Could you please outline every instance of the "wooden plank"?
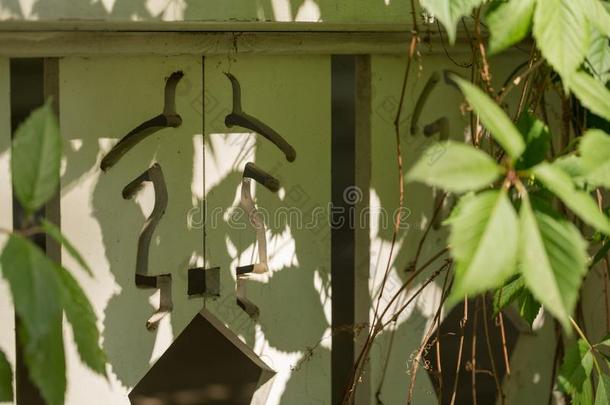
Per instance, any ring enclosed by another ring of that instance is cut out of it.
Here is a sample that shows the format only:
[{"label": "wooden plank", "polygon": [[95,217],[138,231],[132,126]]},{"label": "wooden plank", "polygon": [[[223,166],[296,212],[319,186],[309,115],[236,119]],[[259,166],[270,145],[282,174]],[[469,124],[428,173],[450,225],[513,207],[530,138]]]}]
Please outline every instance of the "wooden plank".
[{"label": "wooden plank", "polygon": [[409,24],[393,23],[368,23],[364,22],[344,23],[309,22],[235,21],[182,21],[178,22],[162,21],[124,21],[90,20],[32,21],[23,21],[10,20],[0,22],[0,31],[115,31],[176,32],[192,31],[201,32],[370,32],[395,32],[410,33],[410,28]]},{"label": "wooden plank", "polygon": [[[98,316],[104,347],[109,359],[109,381],[88,371],[80,361],[71,338],[70,328],[66,328],[68,379],[67,404],[98,403],[128,405],[128,391],[143,377],[153,361],[158,358],[201,308],[202,299],[189,299],[187,295],[187,270],[202,265],[203,229],[189,219],[198,208],[202,194],[203,150],[201,57],[192,56],[170,58],[152,57],[64,58],[60,60],[60,124],[64,141],[65,170],[61,182],[61,226],[64,233],[76,246],[93,269],[95,278],[87,276],[64,249],[61,260],[73,273],[87,294]],[[159,297],[155,290],[138,289],[134,284],[138,238],[155,201],[151,184],[145,184],[132,201],[122,198],[122,188],[151,166],[155,161],[161,165],[167,186],[169,204],[154,233],[149,254],[149,275],[171,273],[174,309],[153,333],[145,328],[145,323],[159,306]],[[114,166],[104,173],[99,167],[102,156],[129,131],[162,111],[166,76],[181,69],[184,74],[176,89],[176,108],[183,121],[181,127],[163,129],[147,138],[132,149]]]},{"label": "wooden plank", "polygon": [[[207,303],[207,307],[245,341],[277,373],[267,405],[290,404],[331,404],[330,357],[331,332],[330,325],[330,229],[327,216],[327,209],[330,198],[330,58],[323,56],[294,56],[289,57],[251,56],[225,57],[206,57],[205,69],[206,141],[205,173],[207,218],[206,229],[206,267],[221,266],[223,291],[220,300]],[[267,236],[270,276],[266,282],[247,282],[247,297],[260,308],[260,316],[255,322],[236,304],[235,279],[235,266],[253,263],[257,261],[255,234],[247,218],[231,216],[238,211],[240,185],[243,169],[249,160],[279,179],[281,188],[277,195],[257,185],[255,189],[255,200],[267,220]],[[267,140],[242,128],[226,128],[224,118],[232,110],[231,85],[224,73],[229,70],[240,82],[243,110],[268,124],[294,146],[297,154],[295,162],[289,163],[281,152]]]},{"label": "wooden plank", "polygon": [[[70,31],[0,31],[0,56],[24,57],[101,56],[136,55],[193,55],[222,56],[240,54],[288,55],[309,54],[405,54],[411,34],[403,32],[225,32],[152,32]],[[420,48],[423,55],[445,53],[436,30],[430,33],[430,46],[424,46]],[[456,47],[451,48],[451,53],[470,53],[470,47],[465,38],[459,38]]]}]

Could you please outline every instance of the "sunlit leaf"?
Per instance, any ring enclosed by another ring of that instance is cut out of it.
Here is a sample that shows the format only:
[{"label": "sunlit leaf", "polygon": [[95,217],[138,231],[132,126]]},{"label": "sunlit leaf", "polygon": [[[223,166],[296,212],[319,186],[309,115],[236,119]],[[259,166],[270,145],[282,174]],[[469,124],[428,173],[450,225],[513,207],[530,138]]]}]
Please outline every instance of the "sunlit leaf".
[{"label": "sunlit leaf", "polygon": [[547,60],[563,77],[568,76],[578,69],[584,60],[589,44],[589,25],[585,11],[578,1],[572,0],[537,0],[535,8],[533,33],[539,49]]},{"label": "sunlit leaf", "polygon": [[479,116],[483,124],[491,133],[494,138],[513,159],[518,159],[525,149],[525,143],[522,136],[510,119],[506,114],[491,98],[475,85],[453,74],[451,77],[461,89],[470,105]]},{"label": "sunlit leaf", "polygon": [[13,377],[12,368],[10,363],[3,352],[0,350],[0,402],[13,402]]},{"label": "sunlit leaf", "polygon": [[540,182],[554,194],[568,207],[586,223],[601,232],[610,235],[610,219],[600,211],[596,203],[590,195],[583,191],[577,189],[575,184],[568,174],[562,171],[559,167],[543,162],[532,169],[533,173]]},{"label": "sunlit leaf", "polygon": [[489,11],[486,16],[486,21],[491,33],[489,44],[489,48],[490,54],[498,53],[507,48],[519,42],[525,38],[529,32],[532,22],[535,5],[535,0],[511,0],[506,2],[502,1],[498,1]]},{"label": "sunlit leaf", "polygon": [[565,78],[568,86],[581,103],[581,104],[592,112],[605,119],[610,121],[610,91],[602,83],[583,71],[578,71]]},{"label": "sunlit leaf", "polygon": [[574,225],[565,220],[555,218],[549,213],[538,210],[534,211],[527,196],[521,202],[519,227],[520,233],[519,264],[527,286],[537,300],[569,330],[570,326],[569,317],[572,313],[578,299],[580,286],[587,269],[586,264],[586,244],[579,232]]},{"label": "sunlit leaf", "polygon": [[448,303],[455,303],[467,295],[471,295],[494,288],[498,287],[516,272],[516,258],[518,242],[518,220],[514,209],[505,192],[495,190],[483,192],[466,201],[461,208],[459,214],[451,223],[451,232],[449,240],[452,254],[456,262],[455,281]]},{"label": "sunlit leaf", "polygon": [[55,194],[59,181],[59,175],[61,152],[61,138],[57,120],[48,101],[45,105],[33,111],[31,115],[17,129],[13,142],[12,156],[11,160],[14,190],[17,198],[26,211],[31,213],[37,210]]},{"label": "sunlit leaf", "polygon": [[595,186],[602,186],[608,188],[610,187],[610,135],[607,134],[600,130],[591,129],[583,136],[579,146],[579,150],[581,157],[581,164],[584,176],[587,182]]},{"label": "sunlit leaf", "polygon": [[82,256],[70,241],[66,238],[64,236],[56,225],[45,219],[41,219],[41,226],[44,232],[48,234],[60,244],[63,245],[66,250],[79,264],[89,275],[93,276],[93,272]]},{"label": "sunlit leaf", "polygon": [[424,158],[420,159],[408,173],[407,179],[411,181],[419,181],[432,186],[440,187],[448,191],[461,192],[480,189],[489,185],[500,175],[501,169],[489,155],[470,146],[452,141],[448,141],[441,144],[444,152],[441,157],[432,163]]},{"label": "sunlit leaf", "polygon": [[462,17],[470,15],[473,9],[484,3],[485,0],[420,0],[420,4],[431,14],[437,18],[443,25],[447,31],[451,45],[455,42],[457,27],[458,23]]},{"label": "sunlit leaf", "polygon": [[605,84],[610,80],[610,39],[596,30],[593,30],[592,33],[590,45],[586,57],[587,63],[587,67],[599,81]]}]

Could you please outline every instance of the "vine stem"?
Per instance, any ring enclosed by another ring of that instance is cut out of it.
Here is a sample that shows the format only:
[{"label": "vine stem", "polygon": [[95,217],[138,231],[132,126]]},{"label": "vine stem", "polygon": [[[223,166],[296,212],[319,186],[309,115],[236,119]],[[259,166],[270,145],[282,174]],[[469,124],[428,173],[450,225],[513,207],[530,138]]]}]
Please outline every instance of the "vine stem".
[{"label": "vine stem", "polygon": [[[580,337],[587,345],[592,352],[594,351],[594,348],[592,344],[591,344],[582,330],[576,322],[572,317],[569,317],[570,321],[574,328],[577,332]],[[593,361],[596,368],[596,370],[601,377],[602,374],[601,369],[595,356],[593,355],[592,354]]]}]

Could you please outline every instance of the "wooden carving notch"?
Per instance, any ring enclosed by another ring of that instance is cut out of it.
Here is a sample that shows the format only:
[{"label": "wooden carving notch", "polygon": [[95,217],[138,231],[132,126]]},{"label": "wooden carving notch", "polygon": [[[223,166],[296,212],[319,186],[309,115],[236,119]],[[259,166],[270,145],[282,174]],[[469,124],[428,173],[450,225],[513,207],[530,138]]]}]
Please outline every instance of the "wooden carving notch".
[{"label": "wooden carving notch", "polygon": [[161,166],[157,162],[127,185],[123,190],[122,194],[124,199],[130,199],[134,197],[141,188],[144,182],[152,182],[154,188],[155,198],[155,202],[153,210],[151,214],[147,219],[139,236],[136,263],[135,283],[137,287],[147,289],[160,289],[160,304],[158,310],[147,320],[146,325],[147,329],[152,330],[156,329],[160,320],[169,313],[173,308],[171,288],[172,287],[171,274],[164,274],[152,276],[148,274],[149,249],[152,236],[158,223],[164,215],[168,202],[168,197],[167,190]]},{"label": "wooden carving notch", "polygon": [[175,93],[177,84],[183,76],[183,71],[178,71],[171,74],[166,80],[164,94],[164,105],[163,112],[138,126],[122,138],[108,153],[102,160],[100,165],[102,170],[106,171],[114,165],[131,149],[144,139],[161,129],[170,127],[174,128],[180,126],[182,122],[181,116],[176,112]]},{"label": "wooden carving notch", "polygon": [[230,73],[225,73],[232,85],[232,103],[233,105],[232,112],[225,117],[225,125],[229,128],[235,126],[239,126],[248,129],[261,135],[267,139],[283,152],[286,158],[289,162],[293,162],[296,157],[296,151],[282,136],[273,129],[258,119],[248,114],[242,110],[241,99],[241,88],[237,79]]},{"label": "wooden carving notch", "polygon": [[266,236],[266,230],[263,218],[257,210],[254,202],[252,198],[252,187],[251,180],[257,182],[273,192],[279,191],[279,181],[271,175],[259,168],[253,162],[248,162],[245,167],[242,178],[240,203],[245,212],[249,222],[255,230],[258,250],[259,262],[254,264],[236,267],[237,283],[237,304],[253,319],[257,318],[259,314],[259,308],[246,297],[246,286],[245,282],[248,280],[254,280],[268,272],[268,263]]},{"label": "wooden carving notch", "polygon": [[206,268],[201,267],[199,268],[192,268],[188,270],[188,295],[192,297],[200,296],[207,297],[220,297],[220,267]]}]

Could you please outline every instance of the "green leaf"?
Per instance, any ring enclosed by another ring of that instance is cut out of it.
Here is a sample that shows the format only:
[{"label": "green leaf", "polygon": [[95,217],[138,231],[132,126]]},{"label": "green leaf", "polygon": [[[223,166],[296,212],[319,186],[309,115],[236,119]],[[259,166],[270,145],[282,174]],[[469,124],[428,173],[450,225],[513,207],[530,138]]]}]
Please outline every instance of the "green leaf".
[{"label": "green leaf", "polygon": [[569,175],[556,166],[543,162],[532,169],[533,173],[540,182],[554,194],[561,199],[564,204],[568,207],[586,223],[596,229],[608,235],[610,234],[610,221],[599,209],[597,205],[590,195],[583,191],[578,190]]},{"label": "green leaf", "polygon": [[589,377],[584,383],[581,392],[574,393],[573,398],[572,405],[593,405],[593,388],[591,379]]},{"label": "green leaf", "polygon": [[558,374],[558,382],[560,387],[566,392],[572,395],[583,392],[585,383],[589,378],[591,374],[593,366],[593,356],[586,342],[580,338],[576,343],[570,346],[567,350]]},{"label": "green leaf", "polygon": [[[489,155],[465,144],[451,141],[441,143],[444,152],[441,158],[432,163],[425,159],[420,159],[414,166],[407,175],[407,179],[411,181],[418,181],[456,193],[480,189],[489,185],[500,175],[501,169]],[[437,144],[430,147],[437,150]]]},{"label": "green leaf", "polygon": [[496,54],[509,47],[523,40],[527,35],[531,27],[535,5],[535,0],[511,0],[507,2],[497,2],[497,6],[490,9],[486,15],[486,19],[491,35],[489,43],[489,48],[490,54]]},{"label": "green leaf", "polygon": [[545,124],[527,112],[522,114],[517,122],[517,127],[522,135],[526,144],[525,150],[514,166],[519,170],[527,169],[539,163],[544,160],[550,145],[550,134]]},{"label": "green leaf", "polygon": [[580,3],[580,7],[585,11],[590,22],[593,27],[607,37],[610,37],[610,5],[607,1],[591,0],[581,0],[576,3]]},{"label": "green leaf", "polygon": [[100,336],[96,323],[96,316],[86,296],[76,281],[69,272],[59,265],[54,266],[61,281],[63,306],[68,320],[72,326],[75,342],[82,361],[94,371],[102,375],[106,375],[105,367],[106,361],[106,357],[99,344]]},{"label": "green leaf", "polygon": [[542,305],[538,302],[527,288],[523,288],[518,298],[519,312],[520,316],[531,326],[537,317],[539,313]]},{"label": "green leaf", "polygon": [[0,257],[0,266],[4,277],[9,283],[16,313],[21,321],[23,344],[25,348],[25,359],[32,379],[39,388],[46,401],[51,405],[63,405],[66,384],[61,321],[62,321],[62,311],[60,299],[60,288],[54,268],[56,264],[46,257],[42,251],[30,241],[12,233]]},{"label": "green leaf", "polygon": [[518,242],[518,227],[516,213],[505,191],[490,190],[468,199],[460,209],[460,213],[451,223],[451,232],[449,240],[452,254],[456,262],[455,280],[451,294],[448,300],[449,305],[458,301],[466,295],[471,295],[500,286],[516,271],[516,258]]},{"label": "green leaf", "polygon": [[554,316],[560,321],[566,330],[570,329],[569,317],[572,313],[578,298],[580,286],[587,269],[586,264],[586,244],[579,232],[569,221],[559,219],[539,210],[533,211],[529,199],[525,195],[520,210],[520,239],[519,260],[520,268],[528,288],[536,299]]},{"label": "green leaf", "polygon": [[24,324],[31,339],[41,339],[46,337],[52,327],[52,320],[55,315],[61,312],[61,304],[59,300],[59,287],[54,270],[55,265],[39,248],[23,237],[12,233],[0,257],[0,267],[4,277],[8,282],[11,290],[16,312]]},{"label": "green leaf", "polygon": [[599,116],[609,121],[610,121],[610,91],[602,83],[583,71],[578,71],[569,76],[566,80],[568,86],[584,107]]},{"label": "green leaf", "polygon": [[593,268],[597,263],[605,258],[607,254],[610,249],[610,240],[606,240],[602,246],[596,253],[591,260],[591,262],[589,265],[590,268]]},{"label": "green leaf", "polygon": [[523,290],[525,285],[523,277],[517,276],[495,291],[493,298],[493,302],[494,314],[495,315],[518,298]]},{"label": "green leaf", "polygon": [[479,116],[482,122],[487,128],[495,139],[513,159],[517,159],[525,149],[525,143],[522,136],[506,114],[489,96],[476,86],[456,75],[450,76],[457,84],[472,107]]},{"label": "green leaf", "polygon": [[28,333],[25,327],[20,327],[20,334],[22,345],[25,347],[24,354],[25,359],[31,379],[39,389],[46,402],[50,405],[63,405],[65,398],[65,392],[67,384],[66,379],[66,371],[62,329],[62,313],[52,315],[54,316],[49,320],[52,326],[46,338],[38,340],[33,339]]},{"label": "green leaf", "polygon": [[50,101],[34,111],[19,127],[14,136],[11,162],[15,194],[27,213],[33,213],[52,197],[56,192],[59,181],[59,174],[61,154],[61,138],[56,117],[52,111]]},{"label": "green leaf", "polygon": [[43,218],[41,221],[41,227],[44,232],[48,234],[59,243],[65,247],[68,252],[90,276],[93,276],[93,272],[82,256],[70,241],[66,239],[57,226],[51,222]]},{"label": "green leaf", "polygon": [[552,164],[557,167],[564,172],[574,179],[581,178],[585,174],[584,170],[582,166],[582,162],[581,158],[573,154],[568,154],[570,155],[563,156],[555,160]]},{"label": "green leaf", "polygon": [[581,165],[585,179],[589,183],[594,186],[610,187],[610,136],[601,130],[591,129],[585,133],[579,145],[579,150],[581,157]]},{"label": "green leaf", "polygon": [[595,405],[606,405],[610,403],[610,377],[605,374],[601,374],[598,383],[595,399]]},{"label": "green leaf", "polygon": [[431,14],[435,16],[443,25],[447,31],[450,43],[453,44],[456,38],[457,25],[462,17],[470,15],[473,9],[484,3],[485,0],[420,0],[420,4]]},{"label": "green leaf", "polygon": [[593,76],[603,83],[601,84],[606,84],[610,79],[610,43],[608,37],[593,29],[592,33],[591,42],[587,54],[586,59],[588,63],[588,67],[592,72]]},{"label": "green leaf", "polygon": [[13,375],[11,365],[4,353],[0,350],[0,402],[12,402],[14,397],[13,392]]},{"label": "green leaf", "polygon": [[537,0],[534,16],[534,25],[533,32],[538,47],[545,58],[564,78],[577,70],[584,60],[589,43],[589,25],[584,8],[576,0]]}]

